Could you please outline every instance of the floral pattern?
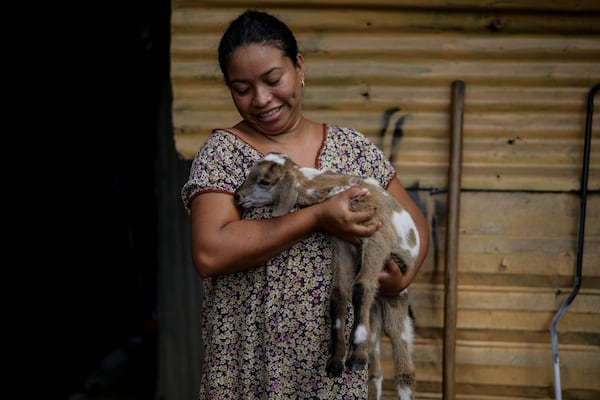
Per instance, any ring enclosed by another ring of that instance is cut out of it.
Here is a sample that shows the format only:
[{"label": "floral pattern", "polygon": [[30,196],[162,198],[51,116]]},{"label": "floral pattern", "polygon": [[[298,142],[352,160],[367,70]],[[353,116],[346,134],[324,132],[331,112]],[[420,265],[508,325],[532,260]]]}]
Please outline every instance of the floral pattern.
[{"label": "floral pattern", "polygon": [[[292,399],[355,400],[367,398],[367,371],[345,372],[338,378],[327,378],[325,368],[329,353],[329,291],[331,280],[332,243],[329,237],[320,233],[315,233],[262,265],[242,272],[204,279],[205,295],[203,304],[202,335],[205,356],[199,399],[267,399],[288,400]],[[233,193],[242,182],[253,164],[264,156],[229,130],[218,129],[213,131],[194,159],[188,181],[182,189],[182,200],[187,210],[190,200],[196,195],[207,192]],[[381,151],[364,135],[351,129],[332,125],[324,125],[323,144],[315,162],[317,168],[374,178],[386,187],[394,176],[394,170]],[[271,206],[244,211],[243,218],[250,219],[271,218]],[[352,313],[349,307],[347,327],[352,325]]]}]

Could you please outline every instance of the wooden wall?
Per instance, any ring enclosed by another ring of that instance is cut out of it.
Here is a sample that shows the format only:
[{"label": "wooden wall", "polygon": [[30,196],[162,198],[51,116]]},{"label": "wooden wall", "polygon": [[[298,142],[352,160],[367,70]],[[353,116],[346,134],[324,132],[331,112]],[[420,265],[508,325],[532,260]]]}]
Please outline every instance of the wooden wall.
[{"label": "wooden wall", "polygon": [[[306,61],[305,114],[317,120],[351,126],[372,137],[391,156],[401,179],[421,205],[432,225],[431,249],[425,264],[410,290],[417,319],[417,399],[441,398],[444,297],[445,240],[450,120],[450,90],[453,80],[464,80],[466,87],[464,118],[462,178],[458,252],[458,298],[456,364],[456,397],[462,399],[545,399],[554,397],[550,335],[551,320],[571,290],[575,268],[578,216],[587,97],[591,87],[600,82],[600,3],[596,1],[486,1],[478,0],[416,2],[407,0],[345,1],[172,1],[171,73],[174,139],[179,157],[190,160],[212,128],[230,126],[239,119],[221,77],[216,60],[217,41],[231,19],[248,7],[263,9],[281,17],[295,32]],[[597,95],[594,109],[582,289],[558,326],[562,389],[564,399],[600,399],[600,275],[600,108]],[[392,399],[392,386],[386,386],[388,399]]]}]

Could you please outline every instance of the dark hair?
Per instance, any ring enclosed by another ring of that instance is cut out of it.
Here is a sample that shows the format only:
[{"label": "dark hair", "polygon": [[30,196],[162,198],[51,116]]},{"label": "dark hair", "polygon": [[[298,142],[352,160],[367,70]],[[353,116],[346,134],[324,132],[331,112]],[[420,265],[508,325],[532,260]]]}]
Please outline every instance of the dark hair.
[{"label": "dark hair", "polygon": [[294,35],[287,25],[275,17],[265,12],[249,9],[232,21],[222,37],[218,49],[218,61],[226,83],[229,83],[229,78],[226,63],[233,51],[242,46],[252,44],[264,44],[273,45],[281,49],[292,61],[296,66],[298,50],[297,43]]}]

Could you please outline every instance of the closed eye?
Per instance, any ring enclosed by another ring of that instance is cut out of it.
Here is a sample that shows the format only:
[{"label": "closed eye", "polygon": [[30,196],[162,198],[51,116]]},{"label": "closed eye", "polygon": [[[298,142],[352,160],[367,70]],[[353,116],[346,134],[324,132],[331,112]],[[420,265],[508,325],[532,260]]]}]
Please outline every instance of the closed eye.
[{"label": "closed eye", "polygon": [[249,89],[231,89],[239,96],[243,96],[249,93]]},{"label": "closed eye", "polygon": [[256,184],[262,187],[269,187],[271,183],[270,182],[269,180],[265,179],[259,179]]}]

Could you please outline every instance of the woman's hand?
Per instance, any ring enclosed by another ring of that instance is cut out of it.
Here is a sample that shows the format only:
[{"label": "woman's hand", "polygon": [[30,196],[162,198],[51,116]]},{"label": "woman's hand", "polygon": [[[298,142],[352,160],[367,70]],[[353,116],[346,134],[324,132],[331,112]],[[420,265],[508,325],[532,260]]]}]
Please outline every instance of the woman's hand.
[{"label": "woman's hand", "polygon": [[397,295],[408,285],[403,282],[403,275],[399,266],[391,257],[387,258],[383,271],[379,275],[379,294],[386,296],[392,296]]},{"label": "woman's hand", "polygon": [[320,209],[316,216],[321,230],[348,242],[358,245],[360,237],[366,237],[370,236],[377,231],[382,224],[380,220],[369,224],[364,224],[372,219],[375,213],[374,209],[363,211],[355,211],[351,209],[351,200],[368,194],[368,188],[353,187],[328,199],[324,202],[319,204]]}]

